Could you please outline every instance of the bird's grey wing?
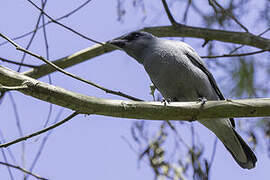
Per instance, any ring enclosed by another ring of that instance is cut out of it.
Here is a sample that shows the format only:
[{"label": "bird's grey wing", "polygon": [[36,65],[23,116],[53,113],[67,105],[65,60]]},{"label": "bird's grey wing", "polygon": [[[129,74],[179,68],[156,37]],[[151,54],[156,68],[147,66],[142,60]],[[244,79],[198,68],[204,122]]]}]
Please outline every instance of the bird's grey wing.
[{"label": "bird's grey wing", "polygon": [[225,98],[218,87],[218,86],[213,76],[209,70],[208,72],[208,70],[201,61],[197,60],[196,57],[192,56],[191,54],[187,52],[186,55],[193,64],[204,72],[207,76],[213,89],[214,89],[220,100],[225,100]]},{"label": "bird's grey wing", "polygon": [[[191,54],[194,52],[185,52],[186,55],[193,64],[204,72],[207,76],[211,85],[212,85],[212,87],[218,96],[220,100],[225,100],[225,98],[221,92],[212,74],[211,73],[205,66],[199,58],[200,58],[199,56],[197,57]],[[235,123],[233,118],[230,118],[231,123],[233,127],[235,127]]]}]

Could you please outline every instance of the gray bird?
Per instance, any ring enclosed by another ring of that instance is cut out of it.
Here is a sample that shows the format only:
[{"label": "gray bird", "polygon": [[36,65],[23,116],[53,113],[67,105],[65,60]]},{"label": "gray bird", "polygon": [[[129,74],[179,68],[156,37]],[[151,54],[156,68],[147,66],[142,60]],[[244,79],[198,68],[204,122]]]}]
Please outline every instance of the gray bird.
[{"label": "gray bird", "polygon": [[[109,43],[123,50],[138,62],[143,65],[151,80],[154,85],[159,91],[165,99],[169,99],[172,101],[196,101],[201,98],[205,98],[208,100],[223,100],[225,99],[218,87],[213,75],[209,71],[200,57],[191,46],[183,42],[163,39],[158,38],[147,32],[137,31],[138,32],[133,32],[108,42]],[[235,130],[235,121],[231,118],[218,118],[220,119],[202,120],[198,121],[212,131],[222,142],[238,164],[243,168],[248,169],[254,168],[257,160],[256,156],[250,148]]]}]

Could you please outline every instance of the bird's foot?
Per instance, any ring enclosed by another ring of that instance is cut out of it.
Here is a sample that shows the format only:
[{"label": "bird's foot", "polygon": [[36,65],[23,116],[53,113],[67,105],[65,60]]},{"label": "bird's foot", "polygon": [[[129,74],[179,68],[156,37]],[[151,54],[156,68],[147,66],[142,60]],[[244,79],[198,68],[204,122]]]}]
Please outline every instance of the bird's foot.
[{"label": "bird's foot", "polygon": [[207,101],[208,100],[204,97],[200,97],[199,99],[198,97],[198,100],[201,104],[202,107]]},{"label": "bird's foot", "polygon": [[165,107],[167,104],[171,104],[169,103],[173,101],[169,98],[165,98],[167,99],[163,98],[161,101],[162,104],[163,102]]}]

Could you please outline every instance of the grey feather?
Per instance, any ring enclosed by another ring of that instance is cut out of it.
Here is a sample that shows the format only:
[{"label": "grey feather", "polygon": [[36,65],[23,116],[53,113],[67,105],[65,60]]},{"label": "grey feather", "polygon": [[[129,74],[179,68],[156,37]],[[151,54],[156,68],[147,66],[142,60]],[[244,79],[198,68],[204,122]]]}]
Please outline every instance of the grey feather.
[{"label": "grey feather", "polygon": [[[151,80],[156,87],[164,97],[177,101],[195,101],[199,98],[205,98],[209,100],[223,100],[225,99],[218,86],[214,78],[200,57],[191,46],[181,41],[175,41],[157,38],[151,34],[144,32],[133,32],[109,42],[124,51],[143,65]],[[235,124],[233,118],[229,119],[221,118],[223,119],[200,120],[199,122],[212,131],[222,142],[239,165],[243,168],[249,169],[254,168],[257,160],[256,157],[252,151],[240,136],[234,129]]]}]

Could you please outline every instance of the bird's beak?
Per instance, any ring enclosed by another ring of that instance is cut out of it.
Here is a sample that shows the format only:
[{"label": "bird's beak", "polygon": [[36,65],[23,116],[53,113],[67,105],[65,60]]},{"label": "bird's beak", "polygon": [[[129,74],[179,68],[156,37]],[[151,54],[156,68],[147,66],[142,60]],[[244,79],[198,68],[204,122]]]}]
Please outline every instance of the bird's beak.
[{"label": "bird's beak", "polygon": [[110,41],[106,42],[113,45],[117,47],[122,49],[126,44],[127,42],[127,40],[121,38],[115,39],[114,39]]}]

